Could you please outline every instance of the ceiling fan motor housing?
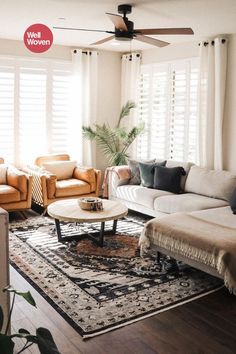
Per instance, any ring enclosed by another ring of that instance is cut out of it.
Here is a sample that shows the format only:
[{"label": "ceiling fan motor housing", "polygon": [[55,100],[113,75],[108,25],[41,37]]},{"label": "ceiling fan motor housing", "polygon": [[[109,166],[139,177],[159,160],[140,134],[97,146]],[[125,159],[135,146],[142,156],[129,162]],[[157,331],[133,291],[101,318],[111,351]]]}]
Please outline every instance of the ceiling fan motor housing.
[{"label": "ceiling fan motor housing", "polygon": [[132,11],[132,7],[131,5],[123,4],[121,5],[119,5],[118,8],[118,13],[123,14],[125,16],[127,15],[125,14],[130,14]]},{"label": "ceiling fan motor housing", "polygon": [[123,31],[116,28],[115,29],[115,38],[119,40],[128,41],[133,39],[134,23],[126,18],[124,18],[124,21],[128,29],[128,31]]}]

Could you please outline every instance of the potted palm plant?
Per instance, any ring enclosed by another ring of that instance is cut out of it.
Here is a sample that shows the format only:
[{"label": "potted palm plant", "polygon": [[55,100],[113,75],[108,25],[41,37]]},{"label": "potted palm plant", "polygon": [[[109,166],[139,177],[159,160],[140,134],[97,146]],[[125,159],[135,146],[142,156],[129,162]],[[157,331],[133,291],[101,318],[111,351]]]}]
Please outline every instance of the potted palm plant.
[{"label": "potted palm plant", "polygon": [[129,157],[128,150],[130,146],[139,135],[143,132],[144,128],[144,123],[142,122],[137,126],[128,131],[126,128],[121,126],[121,123],[123,119],[128,117],[130,113],[131,109],[135,108],[135,103],[132,101],[128,101],[122,108],[119,117],[118,121],[115,127],[111,128],[108,123],[104,123],[103,125],[95,124],[94,127],[86,126],[82,127],[83,134],[85,138],[96,141],[104,154],[108,158],[109,164],[114,165],[121,165],[126,164],[127,158]]}]

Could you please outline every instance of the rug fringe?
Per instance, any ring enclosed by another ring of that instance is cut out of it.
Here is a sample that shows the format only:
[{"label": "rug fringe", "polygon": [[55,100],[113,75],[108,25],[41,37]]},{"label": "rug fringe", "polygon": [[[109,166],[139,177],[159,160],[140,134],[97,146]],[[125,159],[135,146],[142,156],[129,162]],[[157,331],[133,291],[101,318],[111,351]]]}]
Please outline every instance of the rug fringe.
[{"label": "rug fringe", "polygon": [[95,333],[82,335],[82,339],[88,339],[96,336],[101,335],[116,329],[121,328],[125,326],[153,316],[158,314],[169,310],[183,305],[203,297],[220,290],[226,286],[222,285],[214,289],[209,291],[201,294],[199,294],[194,297],[180,302],[180,303],[168,306],[166,308],[158,310],[149,314],[145,315],[142,316],[126,322],[112,327],[104,330],[99,331]]}]

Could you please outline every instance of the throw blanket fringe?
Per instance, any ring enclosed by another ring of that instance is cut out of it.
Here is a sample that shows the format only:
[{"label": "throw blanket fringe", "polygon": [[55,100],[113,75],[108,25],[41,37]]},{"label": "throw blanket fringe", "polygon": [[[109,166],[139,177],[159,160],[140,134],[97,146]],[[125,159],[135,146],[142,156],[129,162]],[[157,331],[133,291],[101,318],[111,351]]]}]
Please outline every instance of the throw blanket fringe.
[{"label": "throw blanket fringe", "polygon": [[225,252],[223,251],[219,254],[217,259],[214,253],[210,253],[204,250],[197,248],[178,239],[173,238],[165,233],[155,231],[155,236],[152,231],[144,228],[141,234],[139,242],[141,255],[142,256],[147,253],[152,244],[160,247],[175,253],[178,253],[182,256],[205,264],[217,270],[219,274],[223,277],[225,286],[227,287],[230,292],[236,295],[236,284],[229,270],[226,266],[223,260],[225,256]]}]

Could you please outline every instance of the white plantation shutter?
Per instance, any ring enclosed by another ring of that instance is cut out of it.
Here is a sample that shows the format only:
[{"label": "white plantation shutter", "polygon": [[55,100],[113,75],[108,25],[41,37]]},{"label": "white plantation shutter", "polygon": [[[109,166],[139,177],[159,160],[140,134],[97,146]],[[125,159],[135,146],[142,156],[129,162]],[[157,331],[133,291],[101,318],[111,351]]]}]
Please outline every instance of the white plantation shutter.
[{"label": "white plantation shutter", "polygon": [[47,153],[68,152],[70,147],[70,135],[73,124],[70,120],[71,94],[71,79],[72,71],[70,62],[62,62],[43,60],[27,60],[19,58],[2,58],[0,60],[0,155],[8,162],[12,162],[18,165],[22,165],[26,163],[32,163],[37,156]]},{"label": "white plantation shutter", "polygon": [[69,149],[70,141],[70,99],[71,71],[53,70],[52,79],[52,110],[51,114],[52,120],[51,125],[51,133],[52,139],[50,148],[51,152],[56,153],[70,150]]},{"label": "white plantation shutter", "polygon": [[141,70],[139,89],[139,120],[145,121],[145,133],[138,138],[137,150],[137,154],[139,158],[147,159],[155,157],[159,159],[163,158],[184,161],[196,161],[196,134],[197,136],[196,123],[197,81],[197,59],[193,59],[168,63],[143,66]]},{"label": "white plantation shutter", "polygon": [[20,68],[19,83],[19,130],[18,141],[19,147],[17,160],[21,163],[33,162],[37,155],[46,153],[46,137],[45,133],[46,129],[46,92],[47,76],[46,69],[36,70],[37,69]]}]

